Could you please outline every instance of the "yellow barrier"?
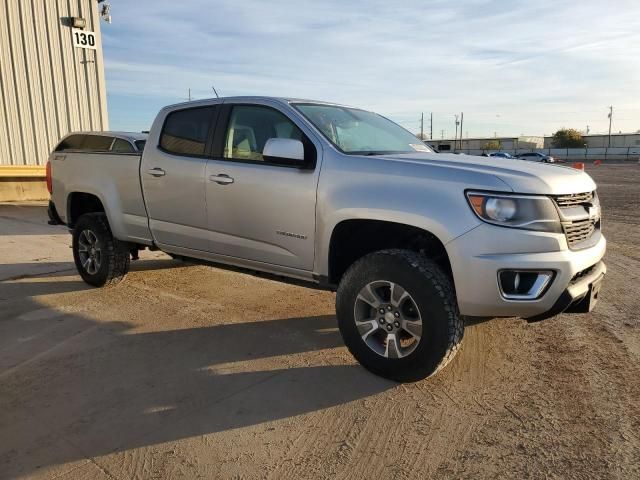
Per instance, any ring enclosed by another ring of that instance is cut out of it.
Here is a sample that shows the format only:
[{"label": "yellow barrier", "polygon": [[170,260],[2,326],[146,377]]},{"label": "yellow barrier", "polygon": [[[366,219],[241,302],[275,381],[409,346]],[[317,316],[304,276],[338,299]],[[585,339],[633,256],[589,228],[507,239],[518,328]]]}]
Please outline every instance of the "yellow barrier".
[{"label": "yellow barrier", "polygon": [[4,165],[0,165],[0,178],[44,178],[46,175],[46,171],[45,166],[22,166]]}]

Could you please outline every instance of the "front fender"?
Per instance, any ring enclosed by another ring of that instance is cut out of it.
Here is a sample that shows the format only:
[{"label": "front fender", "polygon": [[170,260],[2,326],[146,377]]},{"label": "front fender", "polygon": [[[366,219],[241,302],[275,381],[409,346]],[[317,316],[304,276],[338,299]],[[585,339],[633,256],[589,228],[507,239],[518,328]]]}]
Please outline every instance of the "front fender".
[{"label": "front fender", "polygon": [[318,185],[315,272],[322,276],[328,275],[330,243],[333,231],[340,222],[353,219],[377,220],[407,225],[427,231],[437,237],[444,245],[482,223],[469,207],[464,191],[468,189],[505,190],[506,185],[495,176],[471,171],[461,171],[421,162],[392,161],[379,158],[329,154]]}]

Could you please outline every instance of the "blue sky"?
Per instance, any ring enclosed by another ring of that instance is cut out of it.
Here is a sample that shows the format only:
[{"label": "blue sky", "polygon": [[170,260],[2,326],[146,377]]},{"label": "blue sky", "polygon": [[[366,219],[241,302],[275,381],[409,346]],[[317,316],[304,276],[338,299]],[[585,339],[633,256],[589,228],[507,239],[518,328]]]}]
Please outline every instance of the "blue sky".
[{"label": "blue sky", "polygon": [[640,1],[607,1],[509,0],[362,1],[242,0],[127,1],[111,0],[113,24],[101,23],[105,60],[111,129],[147,130],[160,106],[187,100],[189,87],[195,99],[211,97],[213,84],[221,95],[277,95],[335,101],[374,110],[418,132],[420,113],[425,111],[425,131],[428,111],[434,113],[434,138],[454,136],[454,114],[464,110],[464,136],[549,134],[562,127],[589,128],[592,134],[608,130],[608,105],[614,105],[614,131],[640,130]]}]

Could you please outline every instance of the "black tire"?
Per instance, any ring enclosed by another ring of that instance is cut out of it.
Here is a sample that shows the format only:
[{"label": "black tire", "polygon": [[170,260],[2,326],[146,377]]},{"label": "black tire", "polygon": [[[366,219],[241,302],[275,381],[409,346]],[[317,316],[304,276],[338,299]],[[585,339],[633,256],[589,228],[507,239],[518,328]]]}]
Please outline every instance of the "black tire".
[{"label": "black tire", "polygon": [[[95,287],[108,287],[116,285],[125,278],[130,266],[130,252],[123,243],[113,237],[105,213],[89,213],[81,216],[74,227],[72,247],[75,265],[80,275],[85,282]],[[96,244],[99,248],[99,265],[94,272],[89,272],[83,265],[81,258],[81,235],[87,231],[92,232],[97,239]]]},{"label": "black tire", "polygon": [[[452,282],[436,263],[422,255],[411,251],[392,249],[369,254],[355,262],[344,275],[337,290],[336,309],[339,327],[345,343],[352,355],[366,368],[377,375],[401,382],[408,382],[420,380],[436,373],[450,362],[457,352],[463,338],[464,324],[459,312]],[[365,343],[356,325],[355,314],[357,298],[362,289],[372,282],[382,280],[400,285],[413,298],[422,318],[422,332],[420,340],[414,350],[400,358],[389,358],[377,353]]]}]

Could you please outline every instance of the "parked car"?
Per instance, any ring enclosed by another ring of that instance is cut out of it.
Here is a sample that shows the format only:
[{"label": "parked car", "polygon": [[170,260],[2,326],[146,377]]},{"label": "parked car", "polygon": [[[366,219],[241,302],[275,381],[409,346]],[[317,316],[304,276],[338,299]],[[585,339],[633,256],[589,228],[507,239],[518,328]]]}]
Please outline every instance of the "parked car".
[{"label": "parked car", "polygon": [[52,199],[63,223],[72,230],[72,253],[80,276],[90,285],[105,287],[121,283],[139,249],[154,248],[175,256],[213,264],[222,264],[335,291],[337,322],[346,345],[360,363],[377,374],[400,381],[416,380],[436,373],[454,357],[463,339],[464,317],[524,317],[534,322],[564,312],[585,312],[594,308],[606,269],[602,260],[607,243],[600,229],[600,212],[595,182],[587,174],[576,169],[538,165],[512,160],[433,152],[404,128],[373,112],[329,103],[264,97],[243,97],[195,101],[163,108],[155,119],[143,154],[99,153],[64,148],[68,138],[50,156],[48,178]]},{"label": "parked car", "polygon": [[506,158],[510,159],[514,159],[517,157],[515,157],[510,154],[506,152],[493,152],[488,154],[489,157]]},{"label": "parked car", "polygon": [[517,155],[516,159],[517,158],[524,160],[534,161],[538,162],[547,163],[554,163],[557,161],[552,156],[537,152],[530,152],[528,153],[524,153]]}]

